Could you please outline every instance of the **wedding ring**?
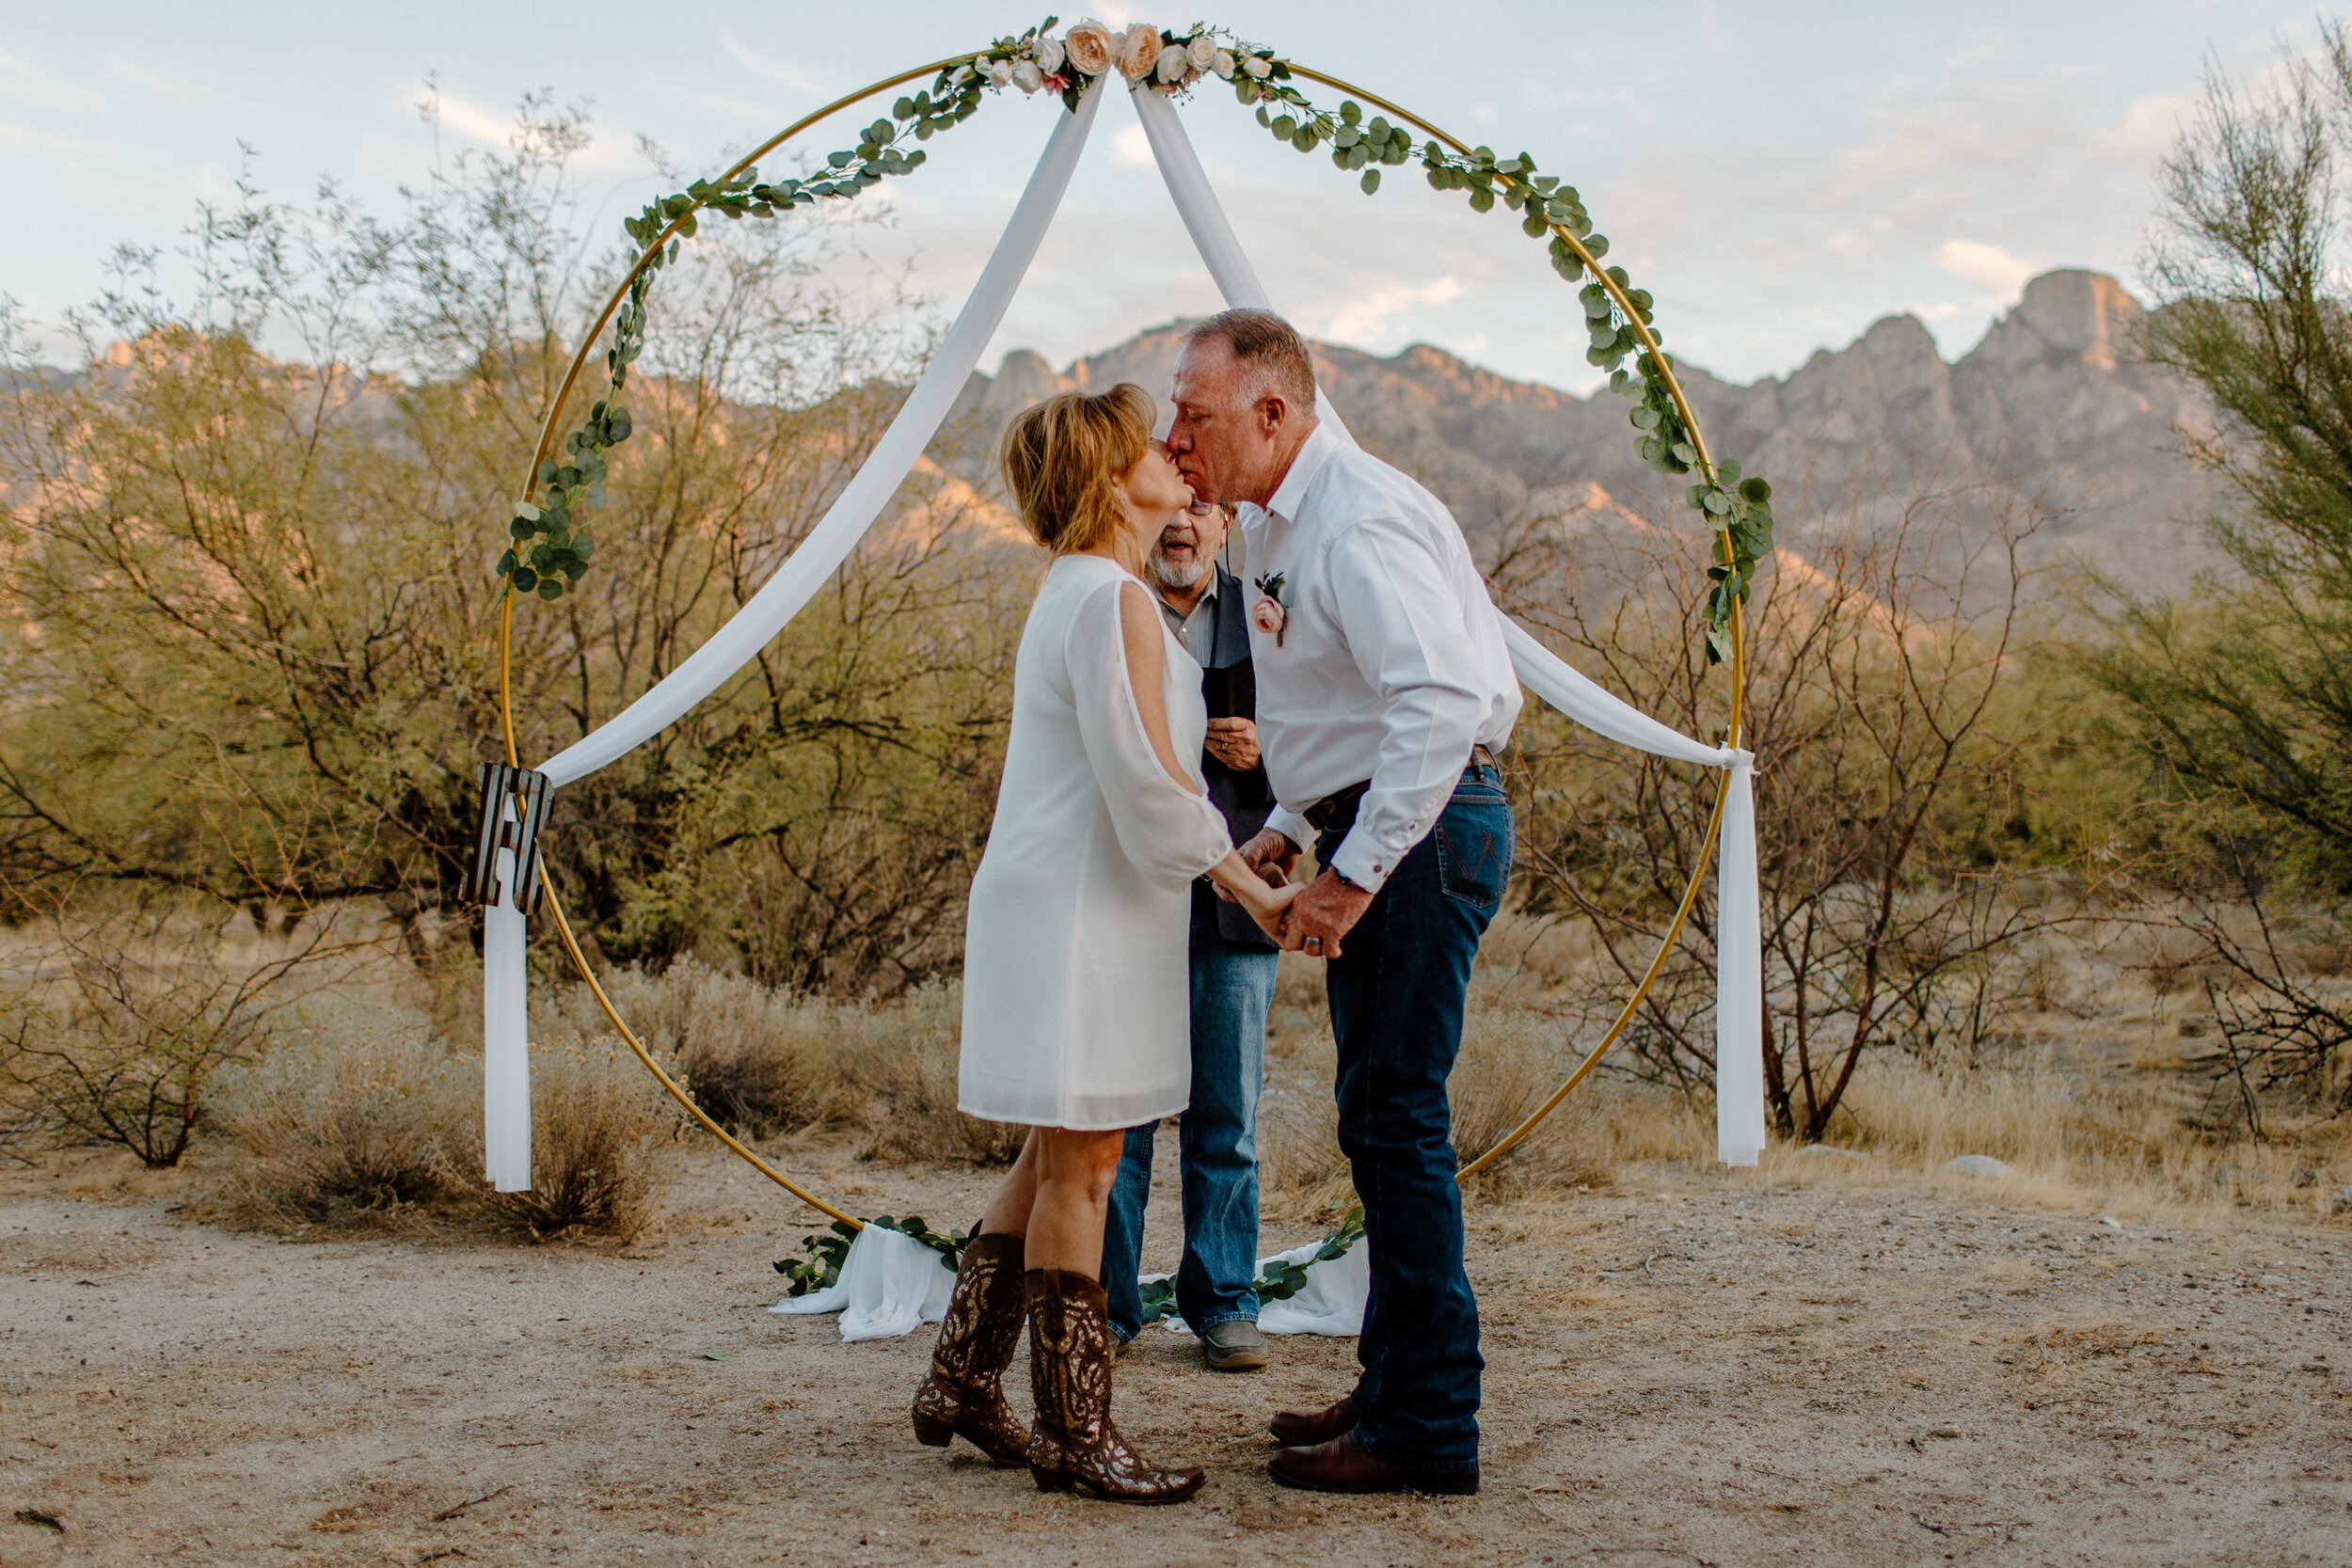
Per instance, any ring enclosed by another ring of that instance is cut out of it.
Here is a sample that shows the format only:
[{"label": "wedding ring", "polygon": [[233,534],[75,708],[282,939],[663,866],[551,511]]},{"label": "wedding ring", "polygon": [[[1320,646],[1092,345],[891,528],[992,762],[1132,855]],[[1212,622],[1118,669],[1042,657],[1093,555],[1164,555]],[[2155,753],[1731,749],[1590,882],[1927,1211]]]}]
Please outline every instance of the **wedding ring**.
[{"label": "wedding ring", "polygon": [[1304,940],[1304,947],[1311,951],[1320,951],[1324,940],[1318,935],[1309,935]]}]

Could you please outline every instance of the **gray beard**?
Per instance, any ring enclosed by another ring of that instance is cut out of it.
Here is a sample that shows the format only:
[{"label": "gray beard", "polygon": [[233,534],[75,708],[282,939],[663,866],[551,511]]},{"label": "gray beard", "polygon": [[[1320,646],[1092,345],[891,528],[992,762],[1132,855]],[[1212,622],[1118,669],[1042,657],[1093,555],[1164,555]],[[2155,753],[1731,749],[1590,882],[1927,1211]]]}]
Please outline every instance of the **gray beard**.
[{"label": "gray beard", "polygon": [[1174,567],[1162,555],[1155,551],[1150,561],[1151,573],[1157,585],[1165,590],[1179,591],[1188,589],[1198,583],[1214,569],[1214,561],[1200,560],[1188,569]]}]

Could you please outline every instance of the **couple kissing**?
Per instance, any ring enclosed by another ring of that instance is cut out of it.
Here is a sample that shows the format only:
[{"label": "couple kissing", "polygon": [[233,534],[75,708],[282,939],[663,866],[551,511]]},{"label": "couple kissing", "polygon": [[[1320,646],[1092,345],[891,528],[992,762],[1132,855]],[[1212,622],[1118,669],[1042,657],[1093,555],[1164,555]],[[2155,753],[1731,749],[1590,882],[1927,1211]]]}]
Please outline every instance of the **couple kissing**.
[{"label": "couple kissing", "polygon": [[[1141,1320],[1136,1272],[1155,1124],[1183,1116],[1186,1250],[1176,1295],[1213,1368],[1263,1365],[1252,1279],[1256,1236],[1255,1110],[1278,946],[1323,961],[1335,1044],[1339,1138],[1364,1209],[1372,1277],[1354,1386],[1322,1412],[1274,1415],[1273,1479],[1322,1492],[1475,1492],[1481,1359],[1476,1304],[1466,1276],[1447,1096],[1471,964],[1513,862],[1512,811],[1495,765],[1521,703],[1499,621],[1459,528],[1438,499],[1318,417],[1312,364],[1299,334],[1270,312],[1231,309],[1191,327],[1174,371],[1169,435],[1154,441],[1152,400],[1134,385],[1051,398],[1013,419],[1000,458],[1024,523],[1052,559],[1019,642],[1008,752],[992,831],[970,891],[960,1062],[960,1108],[1031,1131],[970,1241],[913,1417],[917,1439],[940,1447],[960,1435],[1050,1491],[1080,1487],[1119,1502],[1177,1502],[1202,1488],[1203,1470],[1145,1458],[1111,1421],[1113,1359]],[[1002,1387],[1027,1323],[1033,1419],[1021,1421]],[[1240,530],[1253,590],[1216,562],[1229,526]]]}]

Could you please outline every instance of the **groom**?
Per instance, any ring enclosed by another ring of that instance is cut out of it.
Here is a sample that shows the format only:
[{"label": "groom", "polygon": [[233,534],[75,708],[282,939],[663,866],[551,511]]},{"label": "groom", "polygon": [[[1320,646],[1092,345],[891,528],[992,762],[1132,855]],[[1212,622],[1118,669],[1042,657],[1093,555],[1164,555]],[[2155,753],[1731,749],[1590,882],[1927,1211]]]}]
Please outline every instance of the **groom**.
[{"label": "groom", "polygon": [[1324,958],[1337,1056],[1338,1134],[1365,1212],[1372,1281],[1353,1393],[1317,1415],[1278,1415],[1271,1430],[1287,1445],[1268,1465],[1277,1481],[1327,1492],[1476,1492],[1480,1356],[1476,1304],[1467,1279],[1446,1084],[1458,1048],[1471,959],[1502,897],[1513,856],[1513,816],[1491,754],[1507,741],[1521,702],[1499,620],[1457,523],[1428,491],[1317,420],[1312,364],[1297,332],[1271,312],[1235,309],[1194,325],[1175,366],[1168,447],[1196,494],[1238,505],[1256,593],[1250,617],[1261,746],[1278,807],[1242,853],[1269,877],[1285,877],[1311,840],[1322,872],[1290,908],[1284,946]]}]

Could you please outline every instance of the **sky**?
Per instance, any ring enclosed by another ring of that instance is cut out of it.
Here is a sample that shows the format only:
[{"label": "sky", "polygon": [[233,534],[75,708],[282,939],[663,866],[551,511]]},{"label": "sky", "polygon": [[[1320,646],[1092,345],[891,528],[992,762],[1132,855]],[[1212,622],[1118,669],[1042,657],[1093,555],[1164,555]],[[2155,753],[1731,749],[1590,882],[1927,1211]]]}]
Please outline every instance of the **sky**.
[{"label": "sky", "polygon": [[[2209,69],[2257,73],[2317,40],[2312,10],[2290,0],[1643,0],[1643,4],[1258,0],[1206,19],[1396,102],[1471,142],[1520,151],[1579,187],[1619,262],[1657,297],[1659,324],[1677,356],[1738,381],[1784,372],[1893,312],[1915,312],[1951,357],[1966,351],[2038,270],[2083,265],[2135,286],[2154,205],[2153,172]],[[646,137],[680,168],[711,173],[805,112],[857,87],[1041,21],[1043,10],[984,0],[895,0],[888,8],[809,3],[532,6],[411,0],[398,6],[0,1],[0,200],[19,217],[0,230],[0,289],[38,331],[95,293],[117,243],[168,246],[199,200],[232,201],[241,166],[276,196],[301,198],[323,173],[386,215],[453,145],[501,143],[521,95],[538,88],[587,105],[596,138],[580,170],[605,230],[668,185],[638,149]],[[1369,198],[1321,152],[1303,156],[1271,139],[1220,85],[1181,110],[1243,242],[1278,305],[1311,335],[1385,355],[1427,341],[1507,374],[1582,390],[1593,382],[1574,299],[1502,210],[1483,217],[1403,167]],[[983,364],[1022,346],[1057,364],[1219,302],[1157,180],[1131,109],[1107,102],[1057,221]],[[1056,109],[1009,91],[942,139],[916,176],[886,183],[894,221],[841,264],[863,277],[903,277],[943,313],[959,306],[1025,182]],[[872,109],[820,126],[803,145],[817,154],[849,144]],[[1185,26],[1198,18],[1105,0],[1092,15]],[[440,93],[438,130],[418,115],[429,77]]]}]

